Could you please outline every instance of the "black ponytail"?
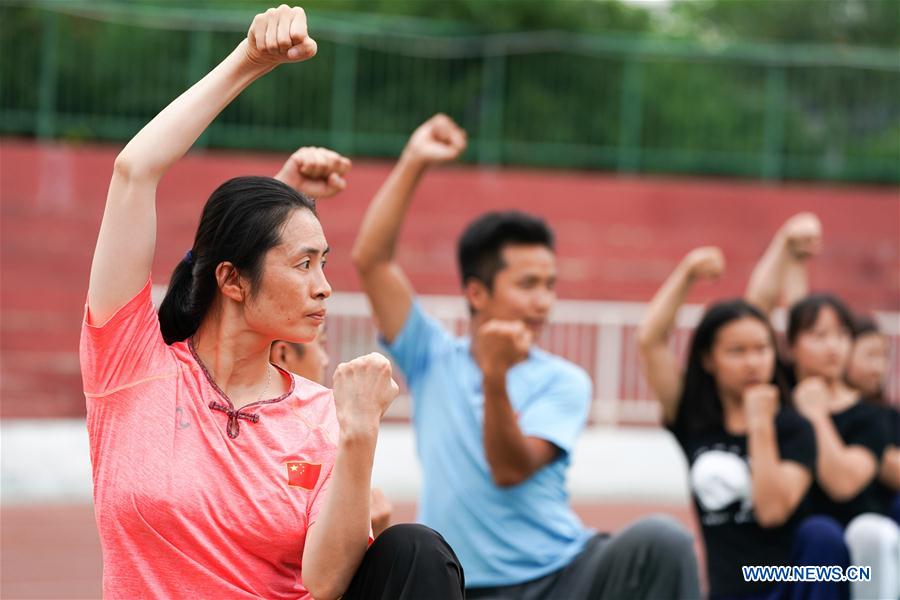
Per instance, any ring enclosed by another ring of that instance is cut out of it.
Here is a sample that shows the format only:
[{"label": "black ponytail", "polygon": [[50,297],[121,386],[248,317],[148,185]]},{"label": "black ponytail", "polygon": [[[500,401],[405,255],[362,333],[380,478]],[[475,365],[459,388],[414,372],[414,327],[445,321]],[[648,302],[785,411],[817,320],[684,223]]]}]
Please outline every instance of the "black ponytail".
[{"label": "black ponytail", "polygon": [[238,177],[227,181],[214,191],[204,206],[193,247],[173,271],[167,292],[159,308],[159,318],[162,335],[166,343],[170,344],[187,339],[196,332],[216,298],[218,287],[215,275],[216,267],[223,262],[231,262],[240,273],[251,281],[251,291],[257,287],[262,274],[262,264],[265,253],[280,242],[282,226],[294,209],[307,209],[315,215],[315,202],[279,181],[264,177]]}]

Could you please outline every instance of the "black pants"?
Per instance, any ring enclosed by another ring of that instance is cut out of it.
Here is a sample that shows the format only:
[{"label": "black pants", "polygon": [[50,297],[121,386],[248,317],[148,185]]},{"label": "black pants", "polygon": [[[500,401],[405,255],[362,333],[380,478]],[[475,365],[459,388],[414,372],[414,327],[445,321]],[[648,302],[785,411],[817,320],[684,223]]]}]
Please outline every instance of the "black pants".
[{"label": "black pants", "polygon": [[599,533],[588,541],[584,550],[565,567],[538,579],[518,584],[488,588],[468,588],[467,593],[469,600],[653,600],[696,599],[700,597],[698,566],[693,546],[693,538],[685,528],[670,517],[658,515],[640,519],[612,537]]},{"label": "black pants", "polygon": [[349,600],[460,600],[464,598],[464,579],[463,570],[454,552],[441,535],[426,526],[414,524],[400,524],[389,528],[379,535],[367,551],[343,598]]}]

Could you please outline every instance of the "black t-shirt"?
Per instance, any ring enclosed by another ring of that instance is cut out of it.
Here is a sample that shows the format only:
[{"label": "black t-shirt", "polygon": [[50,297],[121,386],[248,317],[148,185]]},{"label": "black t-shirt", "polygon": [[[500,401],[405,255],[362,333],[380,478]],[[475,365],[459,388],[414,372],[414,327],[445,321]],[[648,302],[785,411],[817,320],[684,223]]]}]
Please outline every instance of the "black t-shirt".
[{"label": "black t-shirt", "polygon": [[[786,523],[778,527],[764,528],[757,523],[753,512],[751,479],[746,435],[731,435],[723,427],[700,434],[690,434],[684,423],[684,415],[679,414],[675,425],[669,428],[683,449],[690,466],[689,479],[694,505],[704,536],[711,597],[761,593],[772,587],[773,583],[745,582],[741,567],[747,565],[787,565],[793,532],[798,522],[806,514],[803,502]],[[776,438],[781,459],[796,462],[808,469],[812,476],[815,471],[816,448],[814,434],[810,424],[791,408],[783,408],[775,420]]]},{"label": "black t-shirt", "polygon": [[[900,409],[892,405],[878,407],[882,410],[882,416],[885,422],[888,426],[888,445],[900,448]],[[899,492],[878,481],[876,485],[877,490],[880,500],[889,511],[898,496]]]},{"label": "black t-shirt", "polygon": [[[843,411],[831,415],[832,421],[843,442],[847,445],[862,446],[871,452],[879,465],[888,442],[888,429],[883,409],[863,402],[858,402]],[[879,486],[876,475],[861,491],[857,496],[846,502],[837,502],[831,499],[815,481],[810,494],[811,507],[814,512],[832,516],[845,526],[855,517],[861,514],[871,512],[888,515],[888,507],[883,496],[879,491]]]}]

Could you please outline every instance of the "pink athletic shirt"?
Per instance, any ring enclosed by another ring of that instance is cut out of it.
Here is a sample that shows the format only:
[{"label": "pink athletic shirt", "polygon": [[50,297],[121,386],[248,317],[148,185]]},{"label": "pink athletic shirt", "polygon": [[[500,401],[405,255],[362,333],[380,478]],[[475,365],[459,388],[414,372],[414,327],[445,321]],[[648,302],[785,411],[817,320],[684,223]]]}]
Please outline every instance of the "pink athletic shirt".
[{"label": "pink athletic shirt", "polygon": [[103,552],[103,591],[106,598],[310,598],[301,580],[301,561],[307,529],[316,519],[335,461],[338,426],[331,390],[282,371],[292,382],[288,394],[248,405],[236,412],[208,375],[187,342],[165,345],[148,284],[102,326],[89,325],[87,307],[79,345],[93,473],[95,511]]}]

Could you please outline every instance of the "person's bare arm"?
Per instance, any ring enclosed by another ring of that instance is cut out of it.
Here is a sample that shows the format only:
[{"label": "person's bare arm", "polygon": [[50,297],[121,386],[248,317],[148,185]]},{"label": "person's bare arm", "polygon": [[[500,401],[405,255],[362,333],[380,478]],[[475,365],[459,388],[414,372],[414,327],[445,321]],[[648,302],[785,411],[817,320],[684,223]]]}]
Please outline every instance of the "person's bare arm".
[{"label": "person's bare arm", "polygon": [[827,409],[827,399],[829,391],[824,381],[817,377],[810,377],[799,383],[794,391],[794,403],[797,409],[813,426],[815,432],[817,449],[817,464],[816,471],[817,479],[823,490],[834,500],[840,502],[848,501],[860,493],[877,475],[878,464],[877,459],[870,450],[862,446],[845,444],[835,426]]},{"label": "person's bare arm", "polygon": [[879,476],[880,481],[894,491],[900,491],[900,449],[896,446],[889,446],[885,451],[881,462]]},{"label": "person's bare arm", "polygon": [[812,482],[812,473],[799,463],[781,458],[776,435],[775,419],[778,408],[778,389],[768,383],[747,388],[743,399],[748,431],[748,453],[751,473],[754,516],[761,527],[776,527],[786,522],[796,509]]},{"label": "person's bare arm", "polygon": [[713,247],[702,247],[693,250],[686,255],[653,298],[638,328],[637,337],[642,370],[662,409],[664,423],[674,422],[682,389],[682,375],[677,359],[669,345],[669,339],[677,314],[694,282],[699,278],[717,279],[724,269],[724,258],[720,249]]},{"label": "person's bare arm", "polygon": [[520,484],[529,478],[538,470],[551,462],[558,456],[560,451],[553,443],[537,437],[524,435],[507,394],[506,377],[510,368],[527,357],[533,336],[521,321],[507,321],[491,320],[480,327],[473,342],[475,357],[483,374],[484,404],[483,435],[486,458],[494,481],[498,486],[506,487]]},{"label": "person's bare arm", "polygon": [[786,221],[776,234],[752,272],[745,294],[746,300],[768,314],[781,302],[789,306],[806,295],[808,288],[808,259],[820,253],[822,244],[822,228],[818,218],[812,213],[805,212],[795,215]]},{"label": "person's bare arm", "polygon": [[409,314],[413,297],[413,288],[395,259],[397,241],[414,192],[422,176],[431,166],[454,160],[466,148],[466,134],[446,115],[436,115],[419,127],[412,135],[395,167],[372,201],[365,215],[352,251],[353,261],[371,305],[378,330],[388,342],[392,342],[400,332]]},{"label": "person's bare arm", "polygon": [[316,44],[307,34],[306,18],[302,9],[283,6],[256,16],[245,39],[213,70],[165,108],[129,142],[116,159],[91,269],[88,294],[89,316],[92,324],[102,324],[145,285],[150,275],[156,240],[156,191],[158,183],[166,171],[179,160],[218,114],[253,81],[282,63],[301,61],[316,55]]},{"label": "person's bare arm", "polygon": [[379,426],[384,413],[398,393],[398,388],[392,377],[390,362],[380,354],[373,353],[337,366],[334,376],[334,399],[340,430],[337,453],[327,494],[317,520],[309,527],[302,557],[302,581],[312,596],[318,600],[337,599],[346,591],[366,552],[370,525],[370,481]]}]

